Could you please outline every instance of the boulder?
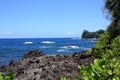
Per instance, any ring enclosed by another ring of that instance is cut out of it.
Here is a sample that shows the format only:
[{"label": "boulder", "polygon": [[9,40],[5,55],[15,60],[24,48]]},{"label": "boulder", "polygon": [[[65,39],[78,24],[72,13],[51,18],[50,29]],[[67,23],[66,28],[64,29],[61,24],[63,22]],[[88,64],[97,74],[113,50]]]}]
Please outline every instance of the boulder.
[{"label": "boulder", "polygon": [[42,51],[34,50],[36,51],[30,51],[22,57],[27,58],[39,57],[44,55]]}]

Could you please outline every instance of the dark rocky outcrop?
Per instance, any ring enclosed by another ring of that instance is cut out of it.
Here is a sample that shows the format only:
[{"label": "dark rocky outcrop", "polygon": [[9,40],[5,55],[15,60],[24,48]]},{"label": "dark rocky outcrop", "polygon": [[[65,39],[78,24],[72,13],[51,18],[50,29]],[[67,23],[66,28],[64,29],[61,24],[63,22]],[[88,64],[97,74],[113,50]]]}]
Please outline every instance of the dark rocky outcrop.
[{"label": "dark rocky outcrop", "polygon": [[35,50],[37,51],[30,51],[22,57],[27,58],[39,57],[43,55],[43,52],[41,51]]},{"label": "dark rocky outcrop", "polygon": [[61,76],[66,77],[69,79],[74,79],[79,75],[79,71],[78,66],[79,64],[84,65],[86,65],[92,62],[93,60],[93,59],[92,55],[88,55],[84,53],[75,53],[72,55],[44,55],[42,52],[38,51],[31,51],[26,54],[25,54],[23,58],[17,61],[11,61],[9,65],[7,66],[2,66],[0,67],[0,71],[5,75],[10,72],[14,72],[15,78],[14,80],[46,80],[46,78],[50,78],[52,80],[59,80],[59,79]]}]

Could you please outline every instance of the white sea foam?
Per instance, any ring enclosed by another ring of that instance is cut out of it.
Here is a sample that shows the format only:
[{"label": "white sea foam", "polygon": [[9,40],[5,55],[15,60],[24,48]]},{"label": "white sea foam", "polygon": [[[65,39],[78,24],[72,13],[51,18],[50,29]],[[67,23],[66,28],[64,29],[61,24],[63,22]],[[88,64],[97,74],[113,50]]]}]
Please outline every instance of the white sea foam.
[{"label": "white sea foam", "polygon": [[77,46],[64,46],[60,48],[71,49],[76,49],[80,47]]},{"label": "white sea foam", "polygon": [[54,44],[56,42],[48,41],[43,41],[40,43],[47,44]]},{"label": "white sea foam", "polygon": [[33,44],[33,42],[27,41],[29,42],[24,42],[24,44]]},{"label": "white sea foam", "polygon": [[66,50],[61,49],[59,50],[57,51],[59,52],[64,52]]},{"label": "white sea foam", "polygon": [[58,52],[66,52],[70,50],[63,49],[59,49]]},{"label": "white sea foam", "polygon": [[41,48],[52,48],[52,46],[40,46],[42,47],[38,47]]}]

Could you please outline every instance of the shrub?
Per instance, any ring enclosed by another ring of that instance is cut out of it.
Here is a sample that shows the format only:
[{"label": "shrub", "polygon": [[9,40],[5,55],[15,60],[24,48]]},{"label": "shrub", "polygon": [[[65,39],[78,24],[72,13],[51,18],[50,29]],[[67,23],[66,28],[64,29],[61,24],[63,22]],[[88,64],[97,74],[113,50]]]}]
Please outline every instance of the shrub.
[{"label": "shrub", "polygon": [[97,59],[99,56],[99,59],[104,52],[105,55],[105,49],[108,49],[109,47],[110,42],[111,42],[109,34],[109,32],[104,32],[106,33],[102,34],[99,40],[96,44],[94,48],[95,48],[95,54],[94,55]]},{"label": "shrub", "polygon": [[106,47],[106,46],[110,48],[109,49],[105,48],[101,53],[100,51],[101,57],[100,59],[95,59],[93,64],[91,64],[87,66],[79,66],[80,70],[81,70],[82,78],[84,80],[120,80],[120,71],[119,73],[120,69],[120,36],[119,36],[115,38],[111,41],[111,44],[104,46],[103,45],[104,44],[108,43],[106,42],[108,41],[103,41],[107,43],[104,43],[103,42],[102,46],[101,45],[97,48],[101,47],[102,49],[102,47]]},{"label": "shrub", "polygon": [[7,74],[5,77],[3,77],[1,71],[0,73],[0,80],[13,80],[14,78],[14,74],[12,73]]}]

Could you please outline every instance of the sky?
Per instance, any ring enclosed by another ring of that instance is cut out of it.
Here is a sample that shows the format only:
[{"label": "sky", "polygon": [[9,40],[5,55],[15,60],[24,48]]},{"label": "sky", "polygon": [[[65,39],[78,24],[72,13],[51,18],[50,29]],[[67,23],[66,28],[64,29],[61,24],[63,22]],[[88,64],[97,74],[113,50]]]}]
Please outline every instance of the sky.
[{"label": "sky", "polygon": [[0,38],[48,38],[67,37],[81,37],[81,32],[82,34],[83,30],[94,31],[101,29],[107,30],[106,29],[108,25],[109,25],[110,21],[106,19],[104,15],[102,10],[104,7],[104,0],[0,0]]}]

